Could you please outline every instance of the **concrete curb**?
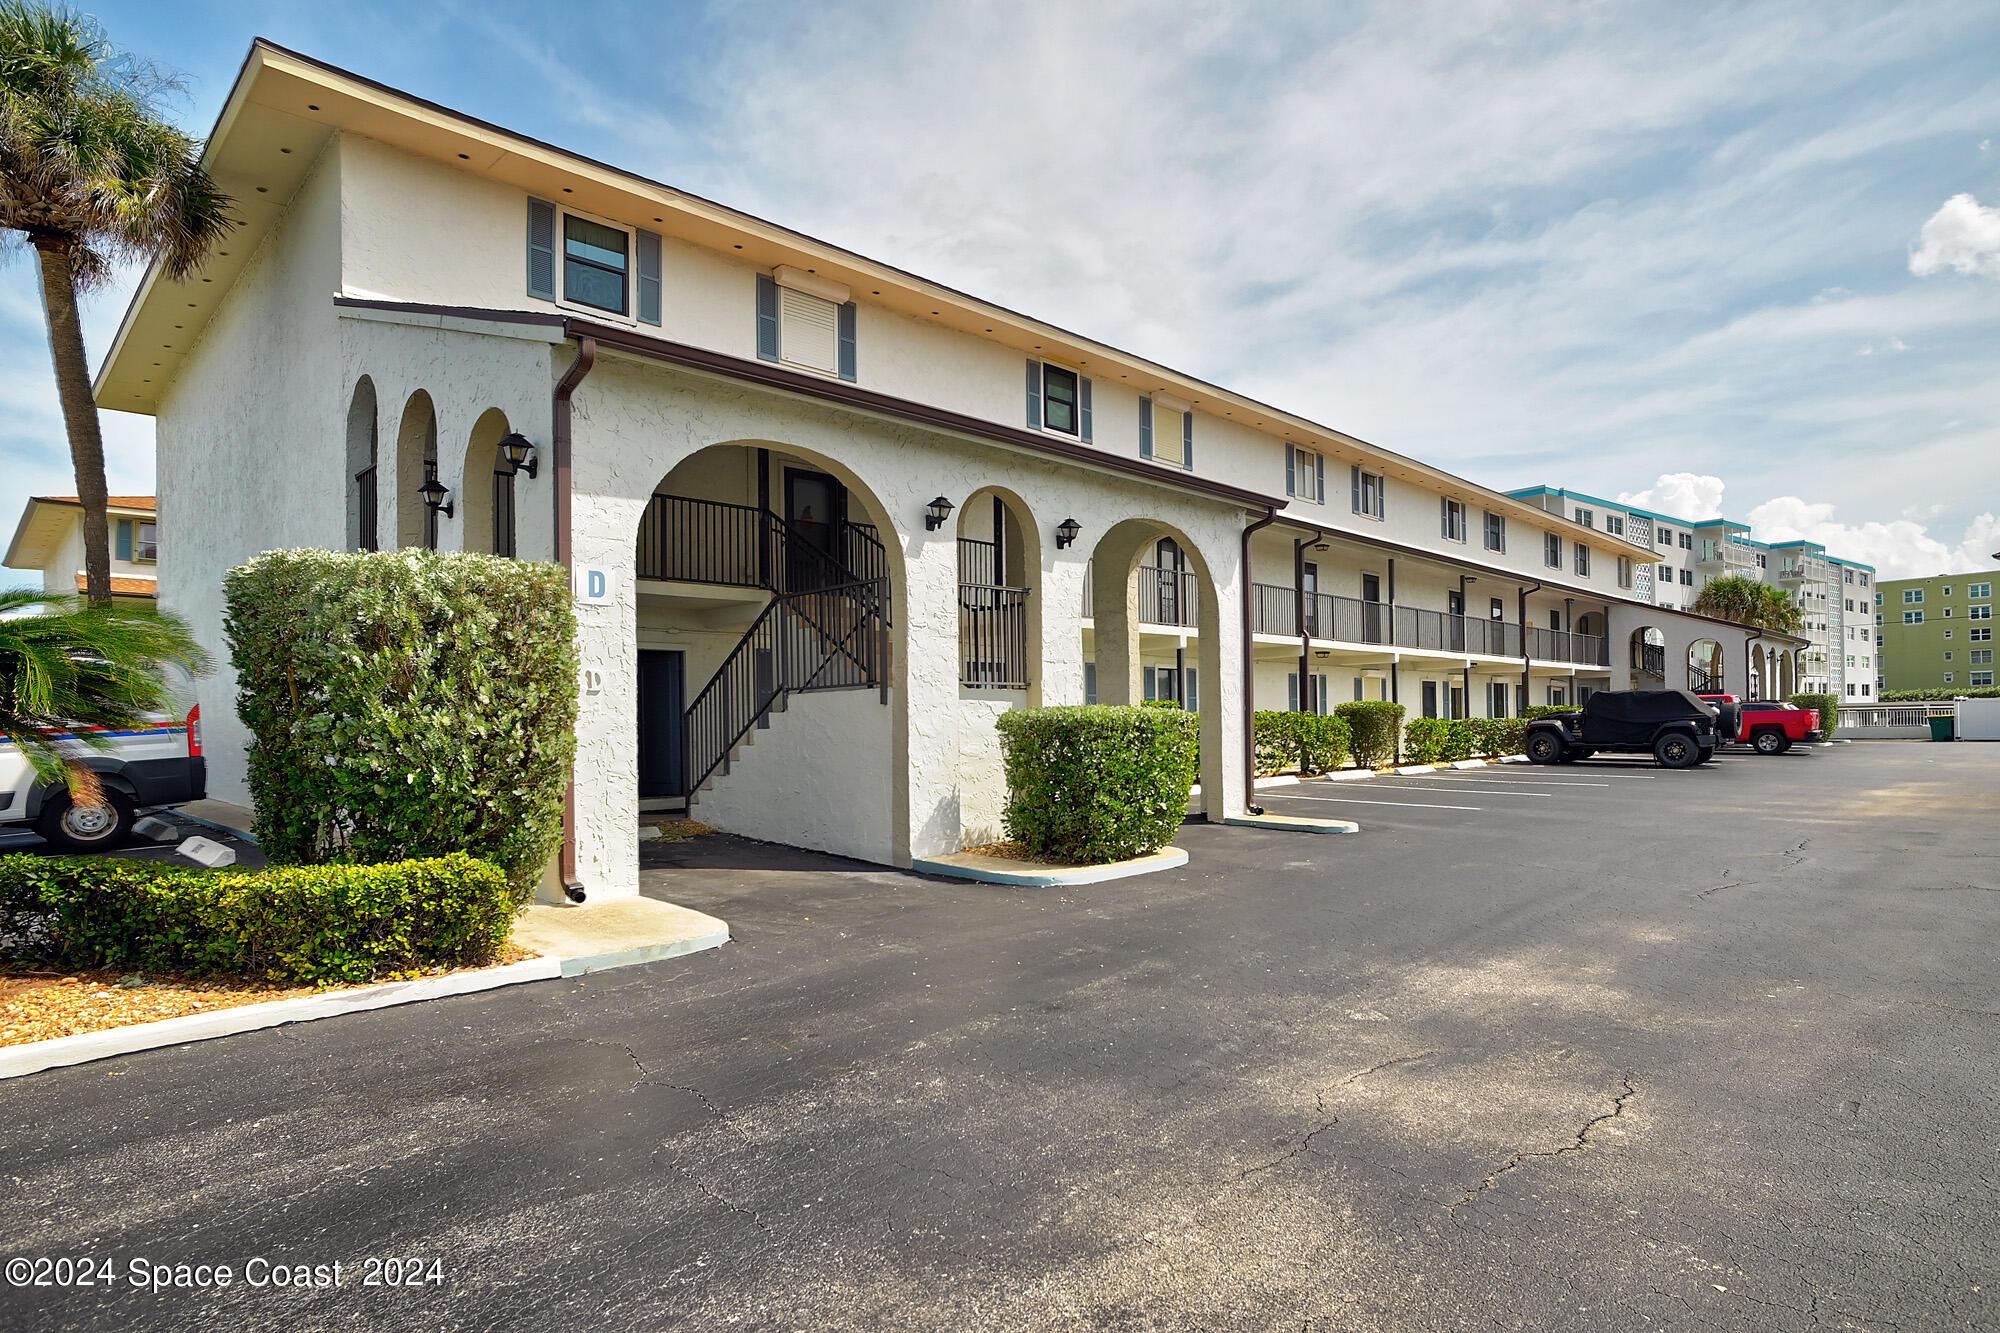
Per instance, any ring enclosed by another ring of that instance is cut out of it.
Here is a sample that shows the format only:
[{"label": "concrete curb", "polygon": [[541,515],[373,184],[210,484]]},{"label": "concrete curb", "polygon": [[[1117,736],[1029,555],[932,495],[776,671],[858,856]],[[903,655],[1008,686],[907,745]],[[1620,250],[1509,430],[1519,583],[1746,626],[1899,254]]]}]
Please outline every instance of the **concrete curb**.
[{"label": "concrete curb", "polygon": [[1394,770],[1397,775],[1415,775],[1435,773],[1438,766],[1425,764],[1398,767]]},{"label": "concrete curb", "polygon": [[253,846],[260,846],[257,840],[250,832],[167,807],[161,807],[172,817],[237,838]]},{"label": "concrete curb", "polygon": [[1467,769],[1484,767],[1489,765],[1489,761],[1485,759],[1468,759],[1453,762],[1448,766],[1453,769]]},{"label": "concrete curb", "polygon": [[1529,761],[1525,755],[1510,755],[1500,757],[1497,762],[1507,764],[1527,763]]},{"label": "concrete curb", "polygon": [[1266,829],[1278,831],[1293,831],[1317,834],[1344,834],[1361,832],[1360,825],[1349,821],[1265,814],[1260,816],[1254,815],[1228,816],[1223,821],[1225,825]]},{"label": "concrete curb", "polygon": [[656,945],[646,945],[594,954],[560,959],[560,976],[568,977],[671,958],[718,947],[730,941],[729,928],[724,923],[720,929],[707,934]]},{"label": "concrete curb", "polygon": [[1371,769],[1353,769],[1351,770],[1340,770],[1319,775],[1315,780],[1336,782],[1372,779],[1376,775]]},{"label": "concrete curb", "polygon": [[[1067,868],[1041,865],[959,852],[945,857],[912,860],[912,871],[984,883],[1021,887],[1046,887],[1088,885],[1186,866],[1189,858],[1185,850],[1170,846],[1145,856],[1105,865]],[[1012,866],[1036,867],[1032,869],[1008,869]]]},{"label": "concrete curb", "polygon": [[0,1079],[18,1077],[51,1068],[80,1064],[123,1054],[201,1041],[250,1031],[456,995],[475,993],[532,981],[555,979],[565,974],[561,958],[538,958],[498,967],[398,982],[391,982],[316,995],[249,1005],[0,1048]]}]

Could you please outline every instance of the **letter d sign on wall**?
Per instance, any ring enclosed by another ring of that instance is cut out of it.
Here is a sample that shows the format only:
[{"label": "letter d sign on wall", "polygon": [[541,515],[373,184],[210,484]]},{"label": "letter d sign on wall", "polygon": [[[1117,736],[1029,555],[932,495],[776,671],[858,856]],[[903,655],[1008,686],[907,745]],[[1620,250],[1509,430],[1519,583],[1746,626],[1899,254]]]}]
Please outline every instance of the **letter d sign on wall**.
[{"label": "letter d sign on wall", "polygon": [[613,600],[613,575],[609,568],[598,566],[578,566],[575,570],[575,596],[578,601],[585,604],[600,605],[610,604]]}]

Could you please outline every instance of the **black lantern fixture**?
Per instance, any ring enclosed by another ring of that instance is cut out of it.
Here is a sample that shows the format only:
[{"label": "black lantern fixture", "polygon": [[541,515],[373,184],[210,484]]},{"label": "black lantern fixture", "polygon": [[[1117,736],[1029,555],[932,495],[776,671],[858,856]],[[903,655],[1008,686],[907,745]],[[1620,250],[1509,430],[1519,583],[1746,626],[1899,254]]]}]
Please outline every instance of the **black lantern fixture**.
[{"label": "black lantern fixture", "polygon": [[446,517],[452,517],[454,513],[454,505],[446,498],[450,493],[432,470],[419,490],[427,507],[432,514],[441,514]]},{"label": "black lantern fixture", "polygon": [[949,518],[955,507],[947,498],[940,496],[929,503],[925,519],[926,529],[933,531],[943,526]]},{"label": "black lantern fixture", "polygon": [[1056,529],[1056,541],[1057,549],[1065,549],[1072,546],[1081,531],[1081,525],[1072,517],[1064,520]]},{"label": "black lantern fixture", "polygon": [[510,469],[510,475],[517,475],[523,472],[532,480],[538,475],[538,460],[535,445],[520,433],[510,433],[497,443]]}]

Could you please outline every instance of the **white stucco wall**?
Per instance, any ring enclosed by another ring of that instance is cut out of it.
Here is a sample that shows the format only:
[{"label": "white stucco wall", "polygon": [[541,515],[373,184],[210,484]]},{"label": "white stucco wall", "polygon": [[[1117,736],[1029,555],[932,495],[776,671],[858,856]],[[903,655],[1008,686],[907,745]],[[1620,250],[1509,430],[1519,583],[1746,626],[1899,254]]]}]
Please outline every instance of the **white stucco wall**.
[{"label": "white stucco wall", "polygon": [[215,657],[216,671],[198,683],[211,796],[248,804],[243,755],[248,735],[236,715],[234,676],[223,634],[222,578],[228,569],[269,548],[344,545],[346,525],[343,477],[346,404],[340,384],[340,341],[331,301],[339,273],[339,154],[330,148],[309,173],[281,222],[259,248],[206,328],[185,330],[194,345],[162,400],[157,421],[157,488],[162,561],[159,567],[161,605],[188,618],[200,643]]},{"label": "white stucco wall", "polygon": [[753,731],[725,776],[719,772],[695,799],[690,813],[696,820],[740,835],[822,850],[881,864],[895,863],[893,740],[896,698],[885,705],[876,690],[840,690],[790,696],[786,710],[771,714],[769,727]]}]

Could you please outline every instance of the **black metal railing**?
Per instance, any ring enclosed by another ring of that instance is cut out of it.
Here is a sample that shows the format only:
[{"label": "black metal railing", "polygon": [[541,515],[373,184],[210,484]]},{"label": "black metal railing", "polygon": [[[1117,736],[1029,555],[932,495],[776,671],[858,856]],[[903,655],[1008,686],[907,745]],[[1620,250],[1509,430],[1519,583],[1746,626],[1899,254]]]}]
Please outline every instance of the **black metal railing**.
[{"label": "black metal railing", "polygon": [[376,464],[371,464],[356,473],[358,517],[357,548],[362,551],[375,551],[379,549],[378,528],[378,476]]},{"label": "black metal railing", "polygon": [[1552,661],[1580,665],[1609,666],[1608,643],[1605,637],[1538,628],[1529,630],[1529,656],[1537,660]]},{"label": "black metal railing", "polygon": [[973,584],[989,586],[1002,586],[999,562],[999,547],[997,542],[961,537],[957,540],[958,572],[960,584]]},{"label": "black metal railing", "polygon": [[1028,589],[976,583],[961,583],[959,589],[960,683],[969,687],[1025,689],[1029,684]]},{"label": "black metal railing", "polygon": [[1724,693],[1724,676],[1719,672],[1711,673],[1710,671],[1691,665],[1688,670],[1689,690],[1696,693]]},{"label": "black metal railing", "polygon": [[658,494],[652,496],[639,526],[636,575],[641,579],[695,582],[795,593],[888,577],[887,554],[871,526],[851,523],[826,524],[794,522],[755,506]]},{"label": "black metal railing", "polygon": [[1137,569],[1139,621],[1151,624],[1192,627],[1198,625],[1199,607],[1199,577],[1192,572],[1166,567],[1142,565]]},{"label": "black metal railing", "polygon": [[697,790],[719,768],[725,770],[734,747],[790,693],[852,688],[887,687],[889,665],[888,614],[890,589],[887,580],[874,580],[803,591],[777,593],[684,714],[690,790]]},{"label": "black metal railing", "polygon": [[1526,655],[1538,660],[1597,666],[1609,666],[1609,644],[1603,636],[1529,628],[1511,622],[1317,592],[1299,594],[1289,586],[1253,583],[1253,631],[1266,634],[1296,635],[1302,612],[1306,634],[1317,639],[1516,659]]},{"label": "black metal railing", "polygon": [[1633,668],[1639,672],[1663,680],[1666,674],[1664,646],[1647,644],[1639,642],[1633,645]]}]

